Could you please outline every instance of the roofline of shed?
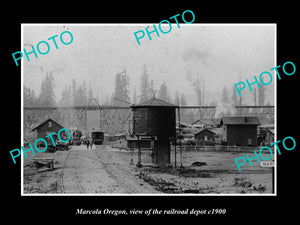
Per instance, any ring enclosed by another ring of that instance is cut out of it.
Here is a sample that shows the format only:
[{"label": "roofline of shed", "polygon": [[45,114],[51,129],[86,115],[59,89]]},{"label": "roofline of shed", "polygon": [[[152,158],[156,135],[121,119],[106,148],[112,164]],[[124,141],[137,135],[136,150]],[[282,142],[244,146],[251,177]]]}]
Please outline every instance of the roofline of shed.
[{"label": "roofline of shed", "polygon": [[174,108],[180,108],[180,106],[172,105],[133,105],[129,107],[132,108],[144,108],[155,107],[159,107]]},{"label": "roofline of shed", "polygon": [[62,127],[65,127],[53,119],[51,118],[49,118],[45,120],[31,130],[31,132],[35,130],[45,123],[49,120],[51,120],[56,123]]}]

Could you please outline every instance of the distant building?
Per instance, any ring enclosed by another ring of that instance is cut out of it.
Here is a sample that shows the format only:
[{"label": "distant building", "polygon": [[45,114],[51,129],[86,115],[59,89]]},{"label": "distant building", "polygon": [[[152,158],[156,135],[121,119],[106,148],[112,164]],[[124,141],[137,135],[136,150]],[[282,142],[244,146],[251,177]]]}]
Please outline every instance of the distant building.
[{"label": "distant building", "polygon": [[194,138],[197,145],[214,145],[215,143],[215,135],[217,134],[209,129],[205,128],[199,131],[194,134]]},{"label": "distant building", "polygon": [[274,129],[267,129],[265,137],[265,141],[264,145],[265,145],[269,146],[270,144],[274,143],[274,136],[275,132],[274,134]]},{"label": "distant building", "polygon": [[[50,137],[44,137],[54,132],[57,134],[55,135],[52,136],[54,140],[56,140],[58,131],[63,128],[64,128],[62,125],[50,118],[49,118],[32,129],[31,131],[35,131],[36,129],[37,139],[42,138],[46,140],[49,147],[53,145]],[[67,134],[64,129],[60,134],[60,136],[63,140],[64,138],[62,137],[68,137],[68,134]]]},{"label": "distant building", "polygon": [[219,127],[220,123],[220,119],[199,119],[195,121],[192,125],[195,127],[211,128],[215,128]]},{"label": "distant building", "polygon": [[259,130],[258,141],[259,145],[269,145],[269,144],[274,142],[274,124],[264,124],[259,126]]},{"label": "distant building", "polygon": [[210,145],[221,144],[222,133],[223,129],[221,128],[204,128],[204,129],[197,131],[199,132],[194,133],[194,137],[196,145]]},{"label": "distant building", "polygon": [[258,146],[257,131],[257,127],[260,123],[259,118],[254,116],[233,116],[229,117],[222,117],[221,119],[220,126],[223,128],[222,141],[223,144],[231,146],[235,145],[240,146],[254,146],[254,147]]}]

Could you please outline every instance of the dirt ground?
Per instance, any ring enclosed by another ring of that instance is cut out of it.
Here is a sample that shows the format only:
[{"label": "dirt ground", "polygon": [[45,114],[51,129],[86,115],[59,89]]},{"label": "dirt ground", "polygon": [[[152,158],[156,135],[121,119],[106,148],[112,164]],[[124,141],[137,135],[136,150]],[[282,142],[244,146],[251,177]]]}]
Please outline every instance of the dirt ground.
[{"label": "dirt ground", "polygon": [[[177,170],[174,169],[174,153],[171,154],[171,162],[172,166],[168,168],[160,168],[151,164],[151,158],[148,151],[142,151],[142,167],[138,168],[135,166],[137,162],[137,151],[132,152],[115,148],[105,144],[105,146],[97,146],[87,150],[85,146],[71,146],[70,150],[66,151],[57,151],[53,153],[37,153],[35,157],[28,151],[28,159],[24,159],[23,193],[26,194],[159,194],[188,194],[265,194],[272,193],[272,168],[261,168],[255,160],[251,168],[248,163],[242,166],[242,172],[239,172],[235,164],[234,159],[241,156],[245,156],[245,153],[218,152],[201,152],[191,151],[183,152],[182,157],[183,168],[180,168],[180,155],[177,151]],[[32,166],[33,158],[39,158],[54,157],[54,170],[50,170],[46,167],[36,168]],[[192,166],[193,162],[198,162],[196,166]],[[248,154],[251,158],[255,154]]]},{"label": "dirt ground", "polygon": [[[191,151],[183,152],[182,157],[182,162],[183,168],[181,169],[181,164],[179,150],[177,153],[177,170],[174,169],[174,153],[171,154],[171,161],[172,167],[168,168],[159,168],[151,166],[151,158],[148,151],[144,151],[142,154],[142,163],[143,167],[135,169],[139,172],[139,177],[154,186],[156,190],[166,193],[178,194],[187,193],[212,194],[269,194],[273,192],[273,181],[272,168],[260,167],[256,160],[253,160],[253,167],[250,167],[248,162],[241,166],[242,171],[240,173],[236,166],[234,159],[240,157],[245,157],[245,153],[219,152],[205,152]],[[135,165],[137,161],[137,153],[127,153],[129,152],[119,150],[119,154],[123,159],[125,161],[130,161],[132,157]],[[249,157],[254,157],[254,153],[248,153]],[[199,162],[197,166],[192,166],[194,162]],[[268,158],[268,153],[263,157]]]},{"label": "dirt ground", "polygon": [[[57,151],[53,153],[37,153],[34,157],[32,154],[28,154],[28,158],[24,160],[24,175],[23,186],[24,194],[101,194],[113,194],[150,193],[158,193],[151,185],[139,178],[134,170],[134,166],[130,165],[122,160],[118,158],[118,154],[113,153],[112,149],[108,146],[100,146],[87,149],[86,146],[71,146],[70,150],[66,151]],[[46,167],[36,168],[32,166],[34,158],[44,158],[47,157],[54,157],[54,170],[51,171],[50,169]]]}]

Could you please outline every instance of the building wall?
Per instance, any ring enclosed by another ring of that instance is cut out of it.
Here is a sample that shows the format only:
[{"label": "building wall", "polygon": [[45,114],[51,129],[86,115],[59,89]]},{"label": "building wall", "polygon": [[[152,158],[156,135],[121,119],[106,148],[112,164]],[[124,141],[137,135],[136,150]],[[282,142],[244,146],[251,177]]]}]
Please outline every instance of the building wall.
[{"label": "building wall", "polygon": [[[52,144],[51,138],[50,137],[46,138],[44,137],[54,132],[57,134],[59,130],[63,128],[63,127],[56,123],[52,121],[49,121],[51,122],[51,126],[49,126],[49,122],[48,120],[47,122],[42,125],[41,126],[37,128],[37,138],[42,138],[46,140],[48,144]],[[62,136],[63,136],[62,132],[61,135]],[[54,135],[53,138],[55,139]]]},{"label": "building wall", "polygon": [[250,146],[252,146],[256,147],[257,145],[257,125],[226,125],[226,129],[227,145],[228,145],[249,146],[248,140],[249,139],[251,139],[251,144]]},{"label": "building wall", "polygon": [[[205,130],[201,132],[196,134],[195,135],[196,144],[200,145],[201,144],[206,144],[211,143],[209,144],[214,144],[215,140],[214,138],[214,134],[206,130]],[[205,135],[207,138],[207,140],[205,140]]]},{"label": "building wall", "polygon": [[264,145],[269,145],[273,143],[274,143],[274,134],[272,134],[269,130],[266,134],[265,141]]}]

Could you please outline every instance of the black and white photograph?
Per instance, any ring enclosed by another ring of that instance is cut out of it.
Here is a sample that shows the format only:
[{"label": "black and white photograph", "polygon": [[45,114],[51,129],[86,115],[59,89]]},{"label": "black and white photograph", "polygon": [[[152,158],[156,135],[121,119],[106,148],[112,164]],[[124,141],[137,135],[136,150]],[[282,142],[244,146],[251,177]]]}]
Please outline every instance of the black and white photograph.
[{"label": "black and white photograph", "polygon": [[[21,196],[124,196],[277,196],[277,152],[273,144],[276,140],[276,96],[277,74],[273,68],[277,66],[277,23],[190,23],[170,21],[155,25],[148,23],[78,24],[74,23],[46,24],[25,23],[21,25],[21,53],[15,55],[15,64],[22,64],[21,107],[21,136],[23,149],[21,157]],[[286,71],[290,73],[292,66],[286,64]],[[260,151],[265,146],[270,147]]]},{"label": "black and white photograph", "polygon": [[294,3],[231,2],[196,2],[195,6],[174,2],[165,4],[152,2],[112,2],[113,8],[105,2],[70,2],[41,2],[37,5],[32,2],[7,3],[2,14],[3,29],[2,36],[3,57],[2,96],[2,152],[1,163],[3,195],[3,220],[13,222],[20,218],[21,223],[95,224],[112,223],[119,219],[122,224],[152,222],[214,224],[217,219],[223,224],[249,221],[257,223],[272,222],[284,217],[293,222],[299,212],[296,203],[297,193],[297,179],[299,160],[297,146],[297,91],[297,7]]}]

